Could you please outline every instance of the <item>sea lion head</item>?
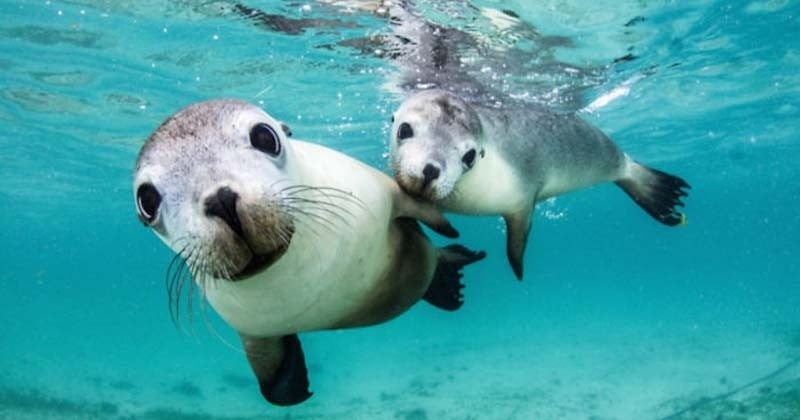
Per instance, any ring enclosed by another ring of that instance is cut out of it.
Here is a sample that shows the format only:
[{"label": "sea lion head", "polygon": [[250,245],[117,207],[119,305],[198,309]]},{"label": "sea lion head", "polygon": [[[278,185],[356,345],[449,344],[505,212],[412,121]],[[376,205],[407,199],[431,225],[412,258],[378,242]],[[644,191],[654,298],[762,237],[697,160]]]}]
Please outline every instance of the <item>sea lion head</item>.
[{"label": "sea lion head", "polygon": [[133,191],[138,217],[186,263],[192,276],[201,281],[207,277],[232,281],[247,279],[265,270],[281,258],[291,243],[295,228],[291,207],[292,178],[291,145],[287,139],[288,129],[256,106],[237,100],[213,100],[192,105],[174,114],[158,127],[142,147],[135,166]]},{"label": "sea lion head", "polygon": [[483,127],[480,119],[473,107],[457,95],[441,90],[428,90],[414,94],[403,102],[393,116],[392,132],[390,145],[391,153],[391,162],[398,184],[411,195],[431,201],[442,200],[450,194],[461,177],[473,168],[484,155]]}]

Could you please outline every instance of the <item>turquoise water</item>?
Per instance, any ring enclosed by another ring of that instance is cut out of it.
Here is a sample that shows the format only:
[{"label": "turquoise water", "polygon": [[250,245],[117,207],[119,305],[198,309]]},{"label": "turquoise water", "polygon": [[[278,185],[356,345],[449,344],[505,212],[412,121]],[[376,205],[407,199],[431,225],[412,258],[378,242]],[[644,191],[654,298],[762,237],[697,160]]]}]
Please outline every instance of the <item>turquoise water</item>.
[{"label": "turquoise water", "polygon": [[[526,279],[518,283],[505,262],[503,225],[497,218],[450,217],[462,234],[458,242],[488,251],[488,259],[466,270],[466,304],[456,313],[444,313],[422,303],[392,322],[371,328],[302,334],[314,397],[298,407],[280,408],[264,404],[234,333],[210,313],[178,328],[170,321],[164,277],[172,253],[136,220],[130,177],[138,148],[157,125],[177,109],[205,98],[236,97],[256,103],[292,126],[295,137],[315,141],[387,170],[388,117],[403,97],[390,87],[397,67],[387,58],[338,44],[342,41],[390,31],[385,21],[367,12],[301,2],[247,2],[248,6],[315,25],[290,35],[243,17],[230,2],[146,1],[128,4],[88,1],[5,1],[0,4],[0,225],[0,316],[0,418],[206,419],[275,418],[451,419],[634,419],[681,418],[800,419],[800,328],[800,239],[798,147],[800,107],[800,5],[797,1],[672,2],[612,1],[476,2],[472,5],[512,10],[527,26],[505,32],[465,1],[419,2],[423,18],[479,36],[488,45],[506,45],[508,54],[477,49],[468,65],[477,79],[520,98],[580,112],[638,160],[685,178],[693,187],[687,203],[688,227],[669,229],[654,222],[611,184],[577,192],[538,205],[526,259]],[[508,70],[503,70],[498,56],[507,57]]]}]

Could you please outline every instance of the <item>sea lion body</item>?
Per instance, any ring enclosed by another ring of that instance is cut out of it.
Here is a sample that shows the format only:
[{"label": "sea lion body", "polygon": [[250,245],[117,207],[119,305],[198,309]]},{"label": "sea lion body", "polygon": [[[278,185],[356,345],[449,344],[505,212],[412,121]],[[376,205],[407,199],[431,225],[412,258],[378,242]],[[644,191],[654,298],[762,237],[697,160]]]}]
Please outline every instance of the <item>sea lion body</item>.
[{"label": "sea lion body", "polygon": [[422,298],[445,310],[456,310],[462,303],[460,268],[485,256],[456,245],[436,249],[418,226],[417,219],[450,238],[458,235],[435,207],[412,199],[388,176],[343,154],[315,144],[288,139],[288,129],[259,108],[238,100],[214,100],[189,106],[166,120],[151,136],[139,153],[134,176],[134,187],[138,216],[188,265],[188,271],[179,268],[170,271],[170,294],[180,297],[181,289],[198,287],[215,311],[238,332],[265,399],[277,405],[294,405],[310,397],[305,361],[297,332],[363,326],[384,322],[404,312]]},{"label": "sea lion body", "polygon": [[289,162],[315,162],[294,168],[292,182],[347,191],[356,200],[339,200],[339,216],[326,213],[327,222],[311,229],[297,229],[286,252],[268,271],[247,280],[232,282],[220,282],[206,291],[207,298],[217,312],[239,332],[255,336],[276,336],[311,330],[351,327],[378,323],[394,317],[418,301],[429,285],[436,263],[437,251],[425,236],[412,224],[396,219],[394,204],[396,189],[390,179],[378,171],[335,151],[310,143],[292,140]]},{"label": "sea lion body", "polygon": [[[442,200],[441,204],[445,209],[461,213],[490,214],[505,214],[524,207],[533,199],[540,201],[600,183],[613,181],[625,177],[625,172],[633,162],[604,134],[573,114],[554,114],[539,106],[529,106],[509,111],[486,107],[480,111],[482,125],[491,133],[492,141],[485,143],[485,158],[471,170],[464,173],[450,195]],[[483,194],[479,196],[468,193],[477,189],[483,189]],[[511,118],[516,119],[517,123],[508,123]],[[492,188],[488,188],[487,180],[491,180]]]},{"label": "sea lion body", "polygon": [[680,178],[644,166],[631,159],[604,133],[573,113],[556,113],[542,106],[531,104],[510,105],[498,107],[467,102],[464,98],[444,90],[433,89],[419,92],[407,98],[393,115],[393,121],[390,158],[397,182],[410,194],[437,204],[444,210],[471,215],[503,215],[508,229],[507,254],[516,276],[522,279],[522,260],[529,230],[532,212],[536,202],[604,182],[615,182],[640,206],[659,222],[671,226],[681,224],[685,218],[675,207],[683,205],[680,198],[687,195],[688,184]]}]

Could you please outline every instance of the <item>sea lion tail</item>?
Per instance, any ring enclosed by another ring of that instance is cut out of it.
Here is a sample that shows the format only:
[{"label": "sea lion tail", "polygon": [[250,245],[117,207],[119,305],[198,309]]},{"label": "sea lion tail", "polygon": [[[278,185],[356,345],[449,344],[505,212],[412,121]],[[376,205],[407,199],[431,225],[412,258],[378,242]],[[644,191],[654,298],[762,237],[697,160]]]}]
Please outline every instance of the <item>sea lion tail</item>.
[{"label": "sea lion tail", "polygon": [[433,279],[423,298],[425,300],[438,308],[449,311],[453,311],[463,306],[463,295],[461,291],[464,286],[461,281],[462,276],[461,269],[465,266],[483,259],[487,254],[483,251],[473,251],[461,245],[455,244],[440,248],[437,264]]},{"label": "sea lion tail", "polygon": [[683,207],[682,197],[688,196],[689,184],[681,178],[655,169],[649,168],[632,160],[628,160],[624,177],[614,182],[625,192],[643,209],[655,219],[661,223],[670,226],[682,225],[686,224],[686,216],[681,212],[676,207]]}]

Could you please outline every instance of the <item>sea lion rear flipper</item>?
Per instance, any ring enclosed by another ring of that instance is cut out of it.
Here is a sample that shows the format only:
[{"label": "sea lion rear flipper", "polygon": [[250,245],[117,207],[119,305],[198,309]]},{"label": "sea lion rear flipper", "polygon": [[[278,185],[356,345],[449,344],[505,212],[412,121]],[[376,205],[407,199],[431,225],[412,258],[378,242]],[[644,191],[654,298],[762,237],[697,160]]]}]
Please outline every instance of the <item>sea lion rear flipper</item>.
[{"label": "sea lion rear flipper", "polygon": [[458,231],[454,228],[439,209],[432,204],[416,200],[403,191],[392,181],[394,193],[394,208],[395,217],[403,217],[417,219],[436,232],[448,238],[457,238],[459,235]]},{"label": "sea lion rear flipper", "polygon": [[281,337],[257,338],[247,336],[240,334],[247,358],[259,384],[261,392],[265,399],[275,405],[285,406],[298,404],[306,400],[312,395],[308,390],[309,384],[303,351],[298,336],[294,334]]},{"label": "sea lion rear flipper", "polygon": [[686,190],[692,188],[681,178],[645,166],[628,159],[628,165],[626,169],[627,177],[614,182],[624,191],[643,209],[656,220],[668,226],[684,225],[686,221],[686,216],[675,208],[684,205],[681,199],[689,194]]},{"label": "sea lion rear flipper", "polygon": [[483,251],[473,251],[463,246],[455,244],[447,246],[439,249],[439,254],[433,280],[422,299],[443,310],[453,311],[463,306],[463,296],[460,291],[464,287],[460,280],[462,276],[461,270],[463,266],[482,260],[487,254]]},{"label": "sea lion rear flipper", "polygon": [[522,280],[523,274],[523,262],[524,254],[531,225],[531,220],[534,204],[530,205],[516,212],[503,215],[506,224],[507,232],[507,256],[512,269],[518,280]]}]

